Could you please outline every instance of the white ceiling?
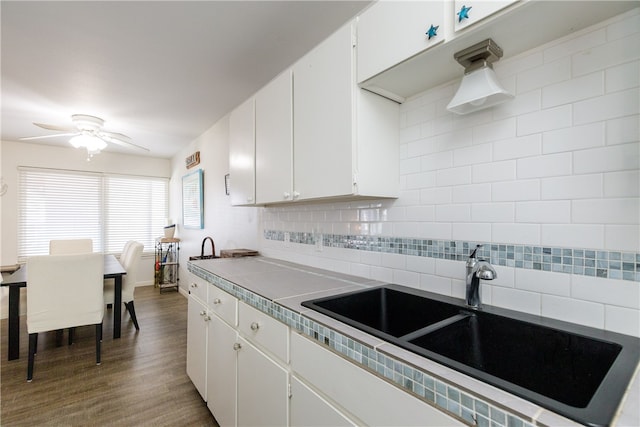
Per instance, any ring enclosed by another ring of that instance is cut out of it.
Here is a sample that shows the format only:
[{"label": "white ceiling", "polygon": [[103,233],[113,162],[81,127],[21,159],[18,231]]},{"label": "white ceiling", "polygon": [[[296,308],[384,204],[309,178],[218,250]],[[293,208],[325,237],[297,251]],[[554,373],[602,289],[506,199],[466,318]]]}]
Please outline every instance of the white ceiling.
[{"label": "white ceiling", "polygon": [[[56,133],[34,126],[33,122],[71,127],[71,114],[87,114],[105,119],[105,130],[127,134],[135,144],[151,149],[148,155],[168,158],[195,139],[231,110],[368,5],[370,1],[103,1],[11,1],[1,0],[0,4],[1,28],[1,139],[15,142],[21,137]],[[36,141],[45,144],[67,145],[68,136]],[[110,144],[108,151],[142,154]]]}]

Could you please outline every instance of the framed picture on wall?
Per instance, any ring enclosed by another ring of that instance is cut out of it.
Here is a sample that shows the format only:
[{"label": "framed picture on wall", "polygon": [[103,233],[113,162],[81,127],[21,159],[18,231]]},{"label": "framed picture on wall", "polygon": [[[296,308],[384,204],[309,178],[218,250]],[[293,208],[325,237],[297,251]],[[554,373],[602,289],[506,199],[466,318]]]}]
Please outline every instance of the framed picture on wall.
[{"label": "framed picture on wall", "polygon": [[184,228],[200,229],[204,229],[203,208],[203,172],[201,168],[182,177],[183,224]]}]

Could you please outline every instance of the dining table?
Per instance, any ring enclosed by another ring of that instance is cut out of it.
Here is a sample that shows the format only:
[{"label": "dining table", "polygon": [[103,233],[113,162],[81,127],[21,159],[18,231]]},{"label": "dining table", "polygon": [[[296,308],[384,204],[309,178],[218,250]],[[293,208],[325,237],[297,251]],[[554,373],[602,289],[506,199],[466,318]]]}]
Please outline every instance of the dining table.
[{"label": "dining table", "polygon": [[[27,266],[26,263],[0,283],[1,287],[9,287],[8,333],[8,360],[14,360],[19,358],[20,344],[20,289],[28,286],[27,273]],[[122,294],[122,277],[127,273],[115,256],[111,254],[104,254],[104,279],[114,279],[114,297],[113,312],[114,316],[113,333],[113,338],[118,339],[121,335],[121,316]]]}]

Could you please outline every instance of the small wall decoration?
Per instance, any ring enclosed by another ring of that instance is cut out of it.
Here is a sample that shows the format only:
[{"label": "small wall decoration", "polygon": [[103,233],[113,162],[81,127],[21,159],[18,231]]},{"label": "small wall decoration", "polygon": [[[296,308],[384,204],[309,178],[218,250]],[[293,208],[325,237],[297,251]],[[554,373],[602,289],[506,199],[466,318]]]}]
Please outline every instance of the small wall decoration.
[{"label": "small wall decoration", "polygon": [[183,216],[183,225],[185,228],[204,229],[203,211],[203,172],[201,168],[182,177]]},{"label": "small wall decoration", "polygon": [[198,151],[193,154],[189,156],[185,159],[186,167],[188,169],[192,168],[200,163],[200,152]]}]

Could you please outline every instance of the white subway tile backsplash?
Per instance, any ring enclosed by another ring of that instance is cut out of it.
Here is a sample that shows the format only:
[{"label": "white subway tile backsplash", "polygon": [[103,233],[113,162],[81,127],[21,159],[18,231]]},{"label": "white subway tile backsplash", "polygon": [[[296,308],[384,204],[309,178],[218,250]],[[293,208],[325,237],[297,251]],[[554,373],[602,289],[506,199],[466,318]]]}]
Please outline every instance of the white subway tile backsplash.
[{"label": "white subway tile backsplash", "polygon": [[433,274],[422,274],[420,280],[420,289],[439,294],[443,295],[452,296],[452,281],[450,278],[437,275]]},{"label": "white subway tile backsplash", "polygon": [[464,166],[462,167],[450,168],[438,170],[436,173],[436,185],[439,186],[458,185],[471,184],[471,166]]},{"label": "white subway tile backsplash", "polygon": [[605,225],[605,243],[604,248],[610,250],[626,251],[640,253],[640,225]]},{"label": "white subway tile backsplash", "polygon": [[485,144],[477,145],[453,150],[453,158],[454,166],[458,167],[459,166],[469,165],[481,163],[486,163],[491,161],[491,144]]},{"label": "white subway tile backsplash", "polygon": [[564,41],[552,45],[544,50],[544,58],[545,62],[550,62],[555,61],[561,58],[570,57],[574,54],[583,51],[602,45],[606,43],[606,28],[600,28],[595,30],[575,36],[566,38]]},{"label": "white subway tile backsplash", "polygon": [[422,231],[421,236],[424,236],[428,238],[439,239],[452,239],[452,225],[447,223],[437,223],[427,223],[421,224],[420,230]]},{"label": "white subway tile backsplash", "polygon": [[452,226],[452,238],[455,240],[459,240],[468,239],[472,241],[490,241],[492,234],[492,224],[484,223],[477,223],[454,223]]},{"label": "white subway tile backsplash", "polygon": [[615,199],[612,198],[608,199],[594,199],[576,200],[572,201],[572,222],[579,224],[638,224],[640,217],[640,199],[636,198],[623,198]]},{"label": "white subway tile backsplash", "polygon": [[596,72],[584,76],[560,82],[552,85],[546,86],[542,89],[542,108],[548,108],[570,103],[603,95],[604,93],[604,72]]},{"label": "white subway tile backsplash", "polygon": [[577,300],[565,297],[552,296],[543,294],[541,300],[541,316],[548,317],[601,329],[604,327],[604,305],[602,304]]},{"label": "white subway tile backsplash", "polygon": [[607,330],[634,336],[640,336],[640,311],[621,307],[605,305],[605,329]]},{"label": "white subway tile backsplash", "polygon": [[564,199],[566,200],[603,197],[603,178],[601,174],[589,174],[587,175],[576,175],[541,179],[541,196],[542,200],[557,200]]},{"label": "white subway tile backsplash", "polygon": [[406,266],[407,270],[420,273],[427,274],[435,274],[435,258],[424,257],[416,256],[406,256]]},{"label": "white subway tile backsplash", "polygon": [[604,197],[608,198],[613,197],[640,197],[640,171],[636,170],[629,170],[631,171],[614,172],[604,173]]},{"label": "white subway tile backsplash", "polygon": [[454,159],[453,151],[445,151],[423,156],[420,159],[420,167],[422,171],[429,171],[453,167],[453,157]]},{"label": "white subway tile backsplash", "polygon": [[435,118],[435,107],[433,103],[427,103],[427,104],[419,106],[416,108],[411,109],[406,112],[406,122],[407,126],[411,126],[422,123],[426,121],[431,120]]},{"label": "white subway tile backsplash", "polygon": [[604,246],[604,225],[564,224],[545,224],[541,226],[541,244],[550,246],[571,247],[600,248]]},{"label": "white subway tile backsplash", "polygon": [[516,269],[515,276],[515,285],[516,289],[534,292],[542,294],[546,294],[569,297],[571,292],[571,276],[567,274],[525,269]]},{"label": "white subway tile backsplash", "polygon": [[436,217],[435,214],[435,207],[432,205],[426,206],[420,205],[422,206],[413,206],[405,208],[405,218],[401,218],[397,217],[392,220],[395,221],[409,221],[413,222],[424,221],[434,221]]},{"label": "white subway tile backsplash", "polygon": [[441,222],[466,222],[470,221],[471,217],[471,208],[469,204],[452,204],[450,205],[439,205],[435,207],[436,215],[436,221]]},{"label": "white subway tile backsplash", "polygon": [[573,120],[576,125],[594,122],[601,120],[606,120],[640,113],[640,92],[637,87],[632,89],[607,94],[600,97],[593,98],[573,104]]},{"label": "white subway tile backsplash", "polygon": [[506,161],[498,161],[487,163],[473,165],[472,170],[472,181],[475,183],[480,183],[502,181],[510,181],[516,179],[516,160],[508,160]]},{"label": "white subway tile backsplash", "polygon": [[621,144],[617,145],[578,151],[573,153],[573,161],[574,173],[578,174],[600,172],[620,171],[629,170],[637,170],[640,166],[640,144],[636,143],[629,143],[627,144]]},{"label": "white subway tile backsplash", "polygon": [[607,93],[615,92],[636,87],[640,85],[640,62],[638,61],[627,63],[606,70],[605,88]]},{"label": "white subway tile backsplash", "polygon": [[498,222],[511,223],[515,222],[515,204],[512,202],[508,202],[504,203],[473,203],[471,206],[471,220],[474,222],[485,222],[494,223]]},{"label": "white subway tile backsplash", "polygon": [[461,280],[465,280],[466,276],[465,269],[465,265],[463,262],[443,259],[436,259],[435,270],[435,275]]},{"label": "white subway tile backsplash", "polygon": [[604,122],[598,122],[581,126],[577,126],[543,133],[542,146],[544,154],[572,151],[601,146],[605,146],[605,126]]},{"label": "white subway tile backsplash", "polygon": [[539,201],[515,202],[516,212],[516,222],[523,223],[534,223],[543,224],[552,223],[556,224],[569,223],[571,219],[571,202],[566,199],[561,201]]},{"label": "white subway tile backsplash", "polygon": [[546,86],[555,83],[571,79],[571,62],[569,57],[562,57],[555,61],[545,63],[537,67],[524,70],[517,75],[517,94],[526,92]]},{"label": "white subway tile backsplash", "polygon": [[408,174],[412,174],[417,173],[421,171],[421,157],[412,157],[400,160],[400,173],[403,175]]},{"label": "white subway tile backsplash", "polygon": [[418,273],[405,270],[401,269],[394,269],[392,273],[393,275],[393,283],[394,283],[415,288],[419,288],[420,284],[420,274]]},{"label": "white subway tile backsplash", "polygon": [[542,154],[542,134],[534,134],[521,137],[512,138],[504,140],[496,141],[493,144],[493,160],[498,161],[508,159],[514,159],[539,155]]},{"label": "white subway tile backsplash", "polygon": [[492,235],[490,240],[496,242],[501,242],[515,244],[528,244],[537,245],[541,243],[540,238],[540,224],[505,224],[499,223],[492,226]]},{"label": "white subway tile backsplash", "polygon": [[483,183],[479,184],[463,185],[454,186],[452,190],[452,199],[453,203],[487,202],[491,200],[491,184],[487,183]]},{"label": "white subway tile backsplash", "polygon": [[496,306],[531,314],[536,315],[540,315],[541,299],[541,295],[538,293],[525,291],[517,289],[503,288],[492,286],[492,304]]},{"label": "white subway tile backsplash", "polygon": [[533,157],[529,157],[517,160],[517,177],[520,179],[543,177],[562,176],[571,174],[572,166],[572,153],[557,153]]},{"label": "white subway tile backsplash", "polygon": [[518,116],[517,121],[517,135],[520,136],[569,127],[572,123],[572,110],[570,104],[557,107],[551,108]]},{"label": "white subway tile backsplash", "polygon": [[[500,120],[495,120],[495,113],[494,115],[494,121],[481,125],[475,127],[472,132],[473,142],[475,145],[482,144],[482,146],[486,147],[487,143],[492,141],[516,137],[516,121],[513,117]],[[483,149],[490,151],[489,149],[485,148]]]},{"label": "white subway tile backsplash", "polygon": [[638,9],[635,9],[620,16],[620,19],[616,19],[607,26],[607,40],[612,41],[639,32],[640,26],[640,15]]},{"label": "white subway tile backsplash", "polygon": [[640,115],[630,116],[610,120],[606,122],[606,140],[608,145],[613,145],[631,142],[636,142],[640,141]]},{"label": "white subway tile backsplash", "polygon": [[571,275],[571,296],[577,299],[636,309],[640,309],[640,287],[637,282],[592,277],[576,275]]},{"label": "white subway tile backsplash", "polygon": [[436,172],[432,171],[428,171],[426,172],[410,174],[406,175],[406,189],[418,189],[426,187],[432,187],[436,185]]},{"label": "white subway tile backsplash", "polygon": [[435,138],[428,137],[424,138],[418,138],[412,141],[410,141],[406,144],[407,148],[407,157],[410,158],[422,156],[436,152],[438,143]]},{"label": "white subway tile backsplash", "polygon": [[452,202],[452,187],[441,187],[429,188],[421,190],[420,197],[421,203],[429,205],[432,204],[446,204]]},{"label": "white subway tile backsplash", "polygon": [[640,33],[635,33],[631,35],[576,53],[572,58],[572,71],[575,76],[579,76],[635,60],[640,59],[640,52],[637,48],[640,43]]},{"label": "white subway tile backsplash", "polygon": [[492,200],[495,202],[510,201],[540,200],[540,180],[536,179],[529,180],[523,180],[504,182],[492,183]]}]

